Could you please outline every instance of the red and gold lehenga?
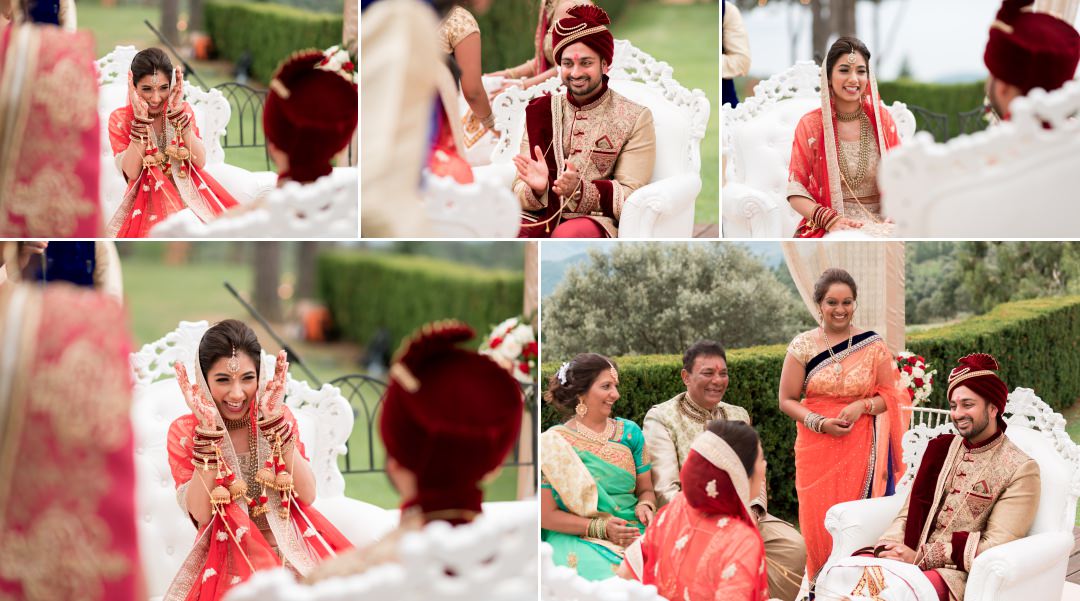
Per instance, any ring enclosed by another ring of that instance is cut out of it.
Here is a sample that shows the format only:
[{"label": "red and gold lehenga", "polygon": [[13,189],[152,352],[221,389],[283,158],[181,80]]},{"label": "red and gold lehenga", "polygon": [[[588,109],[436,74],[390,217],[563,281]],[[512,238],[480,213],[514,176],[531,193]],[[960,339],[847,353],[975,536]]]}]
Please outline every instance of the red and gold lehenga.
[{"label": "red and gold lehenga", "polygon": [[[174,157],[165,157],[165,149],[172,144],[182,146],[182,133],[178,135],[172,123],[165,119],[165,133],[156,140],[150,140],[147,147],[148,158],[157,154],[158,164],[145,164],[138,176],[129,182],[121,203],[109,222],[105,232],[112,237],[146,237],[154,225],[171,215],[188,208],[205,224],[239,203],[214,178],[190,161],[181,161]],[[134,116],[133,108],[129,105],[112,112],[109,119],[109,137],[113,153],[119,163],[119,157],[130,146],[131,126]],[[196,137],[200,137],[192,108],[185,102],[182,108],[190,117],[189,125]]]},{"label": "red and gold lehenga", "polygon": [[99,199],[100,145],[97,105],[98,91],[93,64],[93,38],[86,32],[68,33],[55,26],[28,24],[10,24],[0,30],[0,237],[64,237],[93,238],[101,236],[102,224]]},{"label": "red and gold lehenga", "polygon": [[44,287],[9,284],[0,286],[0,599],[35,601],[82,599],[89,601],[132,601],[146,598],[141,577],[135,519],[135,475],[131,421],[132,380],[129,364],[130,343],[122,309],[112,297],[63,283],[50,284]]},{"label": "red and gold lehenga", "polygon": [[[870,91],[861,99],[860,108],[864,134],[857,143],[838,140],[836,111],[829,83],[822,65],[821,91],[822,108],[815,109],[802,117],[796,127],[789,165],[787,196],[796,195],[807,197],[819,205],[836,211],[840,216],[864,223],[863,231],[872,236],[887,236],[892,229],[881,220],[881,199],[876,182],[877,165],[884,153],[901,144],[895,122],[881,103],[874,75],[870,74]],[[803,217],[793,234],[797,238],[821,238],[827,233],[823,225]],[[863,178],[843,177],[845,170],[855,176],[863,170]]]},{"label": "red and gold lehenga", "polygon": [[[293,496],[282,504],[282,495],[270,487],[262,488],[255,480],[255,472],[271,454],[271,446],[263,436],[253,431],[248,436],[255,436],[254,457],[250,448],[241,452],[233,447],[229,434],[224,436],[221,443],[222,459],[234,475],[247,483],[248,496],[258,499],[260,488],[269,511],[255,516],[244,496],[226,504],[222,512],[213,514],[209,523],[198,529],[194,546],[164,596],[164,601],[218,601],[233,587],[246,580],[256,571],[284,565],[299,575],[307,575],[318,562],[353,546],[321,513]],[[169,428],[167,443],[170,468],[177,488],[177,501],[185,512],[187,486],[203,486],[202,480],[195,475],[194,458],[194,442],[197,419],[192,413],[175,420]],[[304,446],[300,440],[295,418],[286,406],[283,418],[291,425],[297,450],[306,458]],[[212,398],[196,359],[196,381],[207,399]],[[220,413],[215,413],[218,429],[225,429]],[[264,373],[261,391],[269,375]]]}]

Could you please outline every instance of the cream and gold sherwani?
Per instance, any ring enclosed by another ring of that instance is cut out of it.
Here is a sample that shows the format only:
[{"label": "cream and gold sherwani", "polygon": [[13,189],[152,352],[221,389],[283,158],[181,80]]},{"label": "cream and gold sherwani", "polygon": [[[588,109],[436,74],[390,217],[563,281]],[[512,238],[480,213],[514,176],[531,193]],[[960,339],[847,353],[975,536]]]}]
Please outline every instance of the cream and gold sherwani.
[{"label": "cream and gold sherwani", "polygon": [[618,224],[626,197],[651,180],[655,159],[655,133],[650,110],[607,88],[606,75],[601,94],[580,107],[566,94],[540,97],[532,101],[526,109],[526,128],[521,145],[521,153],[534,159],[533,146],[540,146],[549,170],[549,190],[539,197],[519,178],[514,178],[513,189],[523,209],[523,225],[551,218],[557,214],[562,201],[551,192],[551,186],[568,163],[573,163],[582,178],[578,191],[568,200],[560,218],[556,217],[545,226],[537,227],[537,235],[543,237],[563,220],[584,216],[592,218],[602,226],[610,237],[617,237]]},{"label": "cream and gold sherwani", "polygon": [[[930,509],[914,549],[917,553],[915,563],[924,570],[934,569],[941,575],[954,599],[963,601],[968,570],[977,554],[990,548],[1025,536],[1034,521],[1040,495],[1040,474],[1038,464],[1015,445],[1004,434],[983,447],[969,449],[959,435],[952,438],[942,467],[937,476]],[[904,542],[911,499],[910,494],[902,509],[880,541]]]},{"label": "cream and gold sherwani", "polygon": [[[722,402],[711,411],[703,409],[684,392],[649,409],[643,421],[643,433],[652,458],[652,475],[658,503],[662,506],[672,500],[681,489],[680,472],[695,437],[703,432],[708,421],[719,419],[740,421],[752,426],[748,412],[742,407]],[[758,527],[764,541],[766,557],[769,564],[768,574],[769,588],[772,596],[783,599],[794,599],[799,590],[801,577],[805,570],[806,552],[803,537],[792,525],[767,513],[767,492],[763,490],[750,503],[759,510]]]}]

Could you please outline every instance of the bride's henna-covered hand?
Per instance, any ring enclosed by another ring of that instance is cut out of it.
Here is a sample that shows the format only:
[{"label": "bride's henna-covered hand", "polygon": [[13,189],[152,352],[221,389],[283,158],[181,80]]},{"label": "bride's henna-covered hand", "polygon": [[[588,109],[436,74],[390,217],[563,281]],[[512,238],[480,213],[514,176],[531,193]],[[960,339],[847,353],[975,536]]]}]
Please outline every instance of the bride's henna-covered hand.
[{"label": "bride's henna-covered hand", "polygon": [[183,71],[181,66],[177,65],[174,70],[173,79],[167,106],[169,114],[179,110],[183,103]]},{"label": "bride's henna-covered hand", "polygon": [[284,399],[288,369],[287,352],[283,349],[277,354],[274,376],[267,384],[258,401],[262,414],[262,419],[277,417],[284,413]]},{"label": "bride's henna-covered hand", "polygon": [[148,103],[138,93],[136,89],[132,73],[128,70],[128,88],[129,100],[132,107],[135,117],[144,120],[149,120],[148,109]]},{"label": "bride's henna-covered hand", "polygon": [[186,403],[197,418],[202,427],[212,429],[216,428],[215,421],[216,409],[211,401],[206,398],[201,389],[195,388],[188,378],[186,368],[182,362],[178,361],[174,364],[177,379]]}]

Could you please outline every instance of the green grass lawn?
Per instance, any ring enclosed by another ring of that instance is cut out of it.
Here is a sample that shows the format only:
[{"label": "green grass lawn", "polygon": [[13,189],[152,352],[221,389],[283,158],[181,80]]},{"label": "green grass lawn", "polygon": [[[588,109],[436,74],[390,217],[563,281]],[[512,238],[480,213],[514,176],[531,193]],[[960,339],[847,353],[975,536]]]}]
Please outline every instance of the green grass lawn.
[{"label": "green grass lawn", "polygon": [[[1066,421],[1066,432],[1074,442],[1080,444],[1080,400],[1071,407],[1066,409],[1061,412]],[[1076,517],[1075,525],[1080,526],[1080,505],[1078,505]]]},{"label": "green grass lawn", "polygon": [[[258,327],[243,308],[221,284],[227,280],[245,297],[253,288],[253,272],[250,264],[218,260],[167,266],[163,264],[164,244],[151,242],[131,243],[139,245],[136,252],[122,259],[125,301],[136,348],[160,338],[175,328],[181,320],[192,321],[207,320],[212,322],[228,318],[241,319],[254,327],[264,347],[273,352],[278,346],[262,328]],[[292,337],[286,324],[271,324],[295,350],[318,379],[327,382],[339,376],[364,372],[357,362],[361,350],[349,343],[308,343]],[[346,495],[387,508],[399,505],[398,496],[383,473],[346,474]],[[368,426],[362,407],[355,406],[356,421],[348,443],[354,469],[365,469],[369,463]],[[512,500],[516,498],[517,468],[508,468],[485,487],[485,501]],[[383,469],[385,455],[375,429],[374,468]],[[309,380],[308,376],[294,363],[290,369],[293,378]],[[345,460],[343,456],[338,463],[344,470]]]},{"label": "green grass lawn", "polygon": [[715,3],[704,5],[670,5],[658,3],[638,3],[629,7],[612,29],[615,38],[626,39],[658,60],[666,61],[674,70],[673,77],[688,89],[701,88],[710,102],[710,116],[705,137],[701,143],[701,163],[702,189],[696,202],[695,223],[719,224],[719,199],[720,195],[718,166],[720,161],[719,137],[720,81],[718,52],[719,42],[719,5]]}]

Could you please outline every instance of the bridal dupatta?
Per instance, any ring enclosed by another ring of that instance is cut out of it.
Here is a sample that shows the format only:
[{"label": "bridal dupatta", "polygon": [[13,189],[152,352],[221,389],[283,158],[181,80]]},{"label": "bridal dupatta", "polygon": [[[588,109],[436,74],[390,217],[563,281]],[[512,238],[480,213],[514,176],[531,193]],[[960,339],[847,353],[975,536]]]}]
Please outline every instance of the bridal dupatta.
[{"label": "bridal dupatta", "polygon": [[[766,601],[769,597],[764,544],[755,522],[748,513],[749,483],[745,469],[738,457],[726,442],[714,433],[705,431],[695,439],[679,474],[683,488],[672,501],[661,508],[640,540],[641,563],[627,562],[642,583],[655,585],[660,595],[667,599],[688,599],[694,601]],[[627,551],[628,558],[634,553],[632,545]]]},{"label": "bridal dupatta", "polygon": [[886,402],[887,411],[876,416],[862,415],[853,425],[849,434],[839,437],[811,431],[801,423],[797,424],[795,448],[796,488],[799,505],[799,520],[807,549],[807,575],[813,578],[831,554],[831,538],[824,526],[825,513],[835,504],[854,500],[891,495],[895,484],[903,474],[901,438],[910,420],[910,414],[903,408],[911,406],[911,399],[899,383],[899,374],[891,353],[880,336],[872,331],[854,335],[849,349],[847,339],[831,348],[842,370],[837,374],[835,363],[827,350],[813,355],[816,330],[797,335],[787,352],[806,367],[802,404],[811,411],[833,419],[849,404],[858,400],[879,396]]},{"label": "bridal dupatta", "polygon": [[[563,425],[553,426],[540,436],[542,487],[551,490],[559,509],[583,517],[618,517],[628,521],[627,525],[644,530],[634,513],[637,501],[635,494],[637,475],[650,470],[651,465],[642,432],[634,422],[617,418],[615,431],[609,439],[601,442],[581,434]],[[600,580],[612,577],[623,556],[624,548],[607,540],[543,530],[540,537],[554,548],[554,563],[575,568],[580,576],[590,580]]]},{"label": "bridal dupatta", "polygon": [[0,237],[61,237],[100,238],[102,228],[99,199],[99,121],[97,109],[98,87],[95,79],[93,39],[87,32],[68,33],[57,27],[31,24],[13,25],[0,29]]},{"label": "bridal dupatta", "polygon": [[124,312],[114,298],[61,282],[42,287],[8,283],[0,287],[0,599],[35,601],[82,599],[89,601],[133,601],[147,598],[142,585],[135,518],[135,472],[131,421],[132,379],[128,358],[131,350]]},{"label": "bridal dupatta", "polygon": [[[815,109],[802,117],[796,127],[789,165],[789,181],[799,183],[811,196],[811,200],[823,206],[832,208],[844,217],[843,191],[839,163],[835,110],[831,90],[824,64],[821,69],[821,108]],[[870,76],[870,93],[864,96],[861,103],[861,109],[869,118],[880,157],[901,143],[896,126],[889,112],[881,104],[875,77],[871,71]],[[827,232],[822,226],[802,218],[793,236],[799,238],[821,238]],[[830,115],[829,120],[822,117],[826,114]]]},{"label": "bridal dupatta", "polygon": [[[153,226],[187,207],[205,224],[239,203],[214,178],[190,161],[183,163],[174,158],[168,158],[164,166],[143,167],[138,176],[129,182],[122,201],[106,227],[106,234],[112,237],[147,237]],[[110,143],[119,168],[120,155],[125,152],[130,144],[131,124],[134,117],[133,109],[130,104],[111,113],[108,124]],[[192,108],[185,102],[182,109],[190,116],[189,124],[195,136],[201,138]],[[176,132],[171,122],[166,120],[166,144],[175,139]]]},{"label": "bridal dupatta", "polygon": [[[280,506],[280,494],[267,486],[268,505],[271,509],[265,516],[277,544],[278,552],[274,550],[251,517],[243,497],[227,505],[225,518],[216,515],[197,532],[195,543],[165,595],[165,601],[219,601],[234,586],[246,580],[255,571],[281,566],[283,561],[302,576],[308,574],[318,562],[353,546],[319,511],[294,498],[287,521],[281,518],[275,509]],[[202,486],[192,464],[194,431],[199,422],[192,413],[174,420],[168,431],[167,444],[170,468],[177,488],[177,501],[185,514],[187,486]],[[230,437],[227,433],[222,439],[221,450],[226,463],[239,478],[245,475]],[[295,418],[286,406],[284,418],[292,424],[295,443],[302,456],[306,457]],[[194,369],[197,384],[208,400],[212,398],[196,356]],[[264,436],[258,435],[258,465],[270,455],[271,449]],[[272,373],[264,368],[261,372],[259,391],[263,390]],[[219,429],[226,428],[219,413],[215,412],[215,421]],[[249,482],[249,495],[257,495],[258,487]]]}]

